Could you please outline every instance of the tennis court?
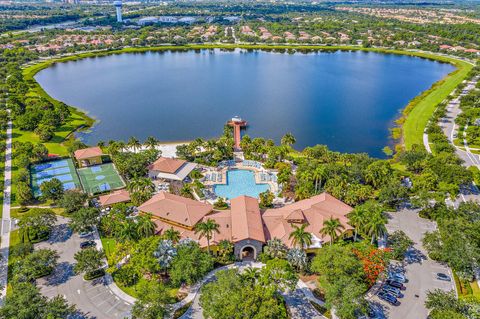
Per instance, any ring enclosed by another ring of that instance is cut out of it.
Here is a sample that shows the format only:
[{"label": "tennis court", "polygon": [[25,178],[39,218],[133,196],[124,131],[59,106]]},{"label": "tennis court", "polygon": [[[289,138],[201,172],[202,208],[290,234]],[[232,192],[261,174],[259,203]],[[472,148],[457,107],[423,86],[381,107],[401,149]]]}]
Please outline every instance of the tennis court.
[{"label": "tennis court", "polygon": [[33,192],[35,197],[41,196],[40,185],[44,182],[49,181],[54,178],[55,178],[61,181],[63,185],[65,190],[74,189],[81,189],[81,185],[72,160],[70,159],[61,159],[63,160],[58,160],[39,164],[31,166],[30,171],[32,187]]},{"label": "tennis court", "polygon": [[81,183],[83,187],[86,192],[93,195],[111,190],[125,187],[125,184],[112,163],[108,163],[106,164],[98,165],[90,167],[83,168],[77,170]]}]

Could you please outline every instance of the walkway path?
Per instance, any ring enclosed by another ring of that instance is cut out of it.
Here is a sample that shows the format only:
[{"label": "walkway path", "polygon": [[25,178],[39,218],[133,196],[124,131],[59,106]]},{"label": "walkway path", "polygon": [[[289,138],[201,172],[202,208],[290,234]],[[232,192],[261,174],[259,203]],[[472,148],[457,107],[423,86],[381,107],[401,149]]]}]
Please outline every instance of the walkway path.
[{"label": "walkway path", "polygon": [[2,214],[1,235],[0,252],[1,256],[0,265],[0,283],[1,289],[0,296],[2,305],[6,295],[8,276],[8,263],[9,253],[10,237],[11,223],[10,214],[11,192],[12,149],[12,121],[9,120],[6,133],[7,134],[6,143],[5,159],[4,178],[4,193]]}]

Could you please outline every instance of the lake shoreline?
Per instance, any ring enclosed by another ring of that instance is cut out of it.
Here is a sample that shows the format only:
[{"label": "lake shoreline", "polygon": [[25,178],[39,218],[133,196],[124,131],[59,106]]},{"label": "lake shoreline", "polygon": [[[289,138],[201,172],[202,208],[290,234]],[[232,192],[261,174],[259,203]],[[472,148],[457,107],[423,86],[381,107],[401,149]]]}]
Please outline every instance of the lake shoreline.
[{"label": "lake shoreline", "polygon": [[[455,58],[442,56],[431,53],[384,49],[380,48],[365,48],[353,46],[326,46],[284,45],[197,45],[167,46],[156,47],[128,48],[116,50],[106,50],[82,53],[64,57],[55,57],[29,66],[24,69],[24,75],[36,88],[43,96],[59,104],[59,102],[46,93],[34,77],[40,71],[57,63],[72,61],[93,57],[130,53],[136,53],[162,51],[181,51],[217,49],[232,50],[238,49],[268,51],[276,51],[280,49],[279,53],[289,53],[343,51],[361,51],[388,54],[403,55],[417,57],[453,65],[456,69],[434,84],[430,88],[411,100],[402,110],[400,118],[395,121],[397,125],[391,129],[393,138],[397,141],[396,146],[397,151],[404,147],[410,148],[423,135],[423,129],[419,129],[420,125],[425,127],[435,107],[450,93],[449,89],[461,83],[472,66],[466,62]],[[88,115],[88,113],[76,107],[71,108],[81,115],[85,123],[76,128],[73,133],[91,128],[98,121]],[[408,115],[416,109],[419,104],[422,111],[418,119]],[[428,97],[434,94],[439,96],[426,107],[422,104]],[[174,141],[161,144],[179,144]]]}]

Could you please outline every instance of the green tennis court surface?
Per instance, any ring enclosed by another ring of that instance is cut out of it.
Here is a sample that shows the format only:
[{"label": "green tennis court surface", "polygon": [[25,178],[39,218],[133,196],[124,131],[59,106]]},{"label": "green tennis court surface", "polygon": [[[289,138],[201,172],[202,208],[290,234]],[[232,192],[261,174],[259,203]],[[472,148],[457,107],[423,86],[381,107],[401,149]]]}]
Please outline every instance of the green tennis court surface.
[{"label": "green tennis court surface", "polygon": [[119,175],[112,163],[108,163],[106,164],[98,165],[90,167],[82,168],[77,170],[82,185],[85,191],[86,192],[93,195],[115,189],[123,188],[125,184],[121,177]]},{"label": "green tennis court surface", "polygon": [[30,166],[32,167],[30,169],[31,180],[31,184],[34,196],[37,197],[41,196],[40,185],[44,182],[49,181],[54,178],[55,178],[61,181],[65,190],[74,189],[81,189],[81,184],[76,172],[75,167],[71,159],[62,159],[60,160],[52,161]]}]

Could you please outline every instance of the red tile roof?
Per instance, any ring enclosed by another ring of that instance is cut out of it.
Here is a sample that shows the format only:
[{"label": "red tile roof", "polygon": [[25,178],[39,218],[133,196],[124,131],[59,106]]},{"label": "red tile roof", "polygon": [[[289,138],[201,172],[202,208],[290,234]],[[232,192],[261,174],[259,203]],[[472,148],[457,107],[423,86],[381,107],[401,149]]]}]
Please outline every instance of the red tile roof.
[{"label": "red tile roof", "polygon": [[89,147],[91,148],[80,149],[75,151],[74,154],[75,158],[78,160],[88,159],[89,158],[101,156],[103,155],[103,153],[100,147]]},{"label": "red tile roof", "polygon": [[100,196],[99,199],[101,206],[107,206],[112,205],[118,203],[126,202],[130,201],[130,195],[128,191],[121,189],[123,190],[118,190],[108,194]]},{"label": "red tile roof", "polygon": [[181,167],[187,162],[184,160],[182,160],[164,157],[160,157],[153,163],[149,166],[149,169],[161,172],[173,174]]},{"label": "red tile roof", "polygon": [[168,220],[189,227],[193,227],[205,216],[213,210],[212,205],[204,203],[191,199],[165,192],[160,192],[154,196],[149,200],[137,208],[142,212],[147,213],[151,213],[153,216]]}]

